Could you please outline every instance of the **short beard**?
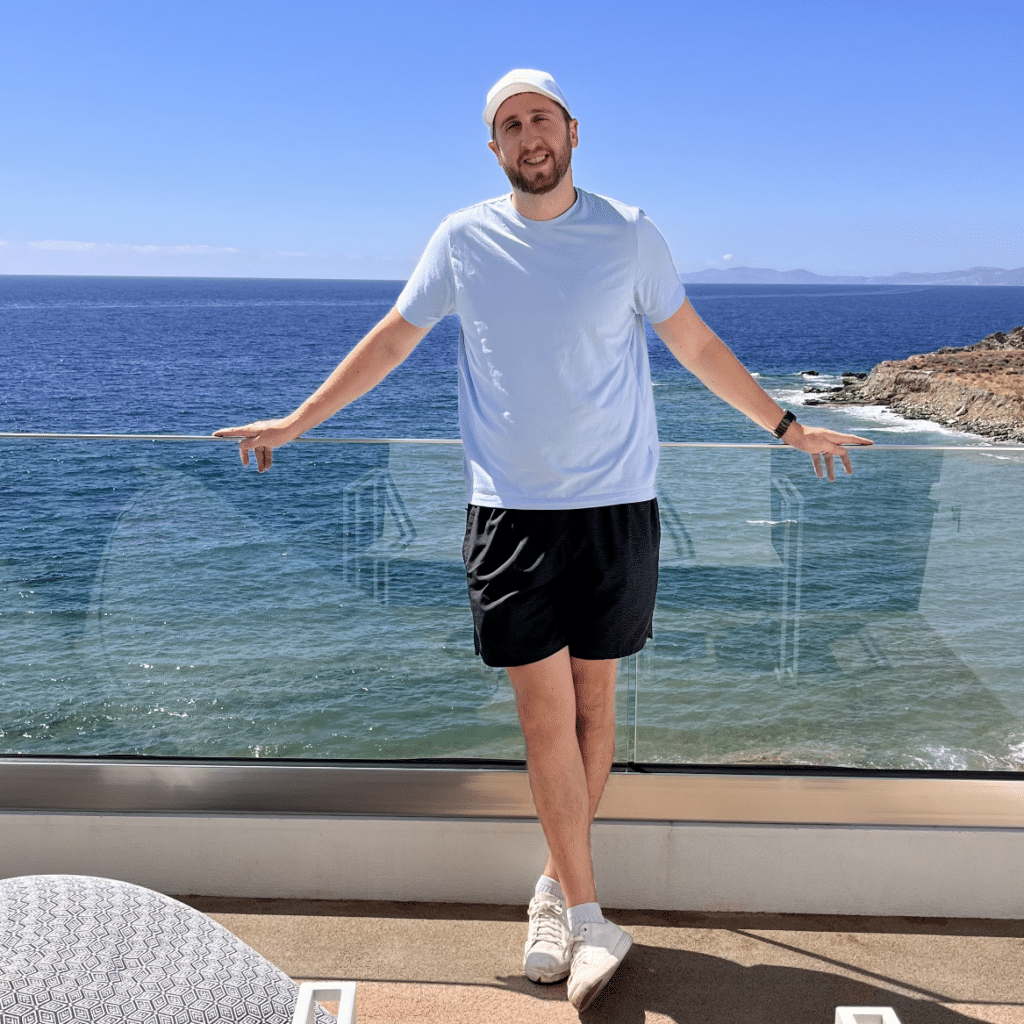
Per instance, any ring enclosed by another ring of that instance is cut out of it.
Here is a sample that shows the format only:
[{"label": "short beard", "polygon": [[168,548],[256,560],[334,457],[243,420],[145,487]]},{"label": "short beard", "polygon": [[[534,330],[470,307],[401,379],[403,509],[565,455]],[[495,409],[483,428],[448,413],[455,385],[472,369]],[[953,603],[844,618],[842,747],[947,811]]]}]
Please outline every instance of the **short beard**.
[{"label": "short beard", "polygon": [[571,143],[568,128],[566,134],[566,142],[564,150],[560,155],[549,151],[553,158],[554,167],[551,173],[539,179],[529,180],[516,168],[501,164],[514,190],[531,195],[540,195],[545,194],[555,189],[563,179],[568,171],[571,161]]}]

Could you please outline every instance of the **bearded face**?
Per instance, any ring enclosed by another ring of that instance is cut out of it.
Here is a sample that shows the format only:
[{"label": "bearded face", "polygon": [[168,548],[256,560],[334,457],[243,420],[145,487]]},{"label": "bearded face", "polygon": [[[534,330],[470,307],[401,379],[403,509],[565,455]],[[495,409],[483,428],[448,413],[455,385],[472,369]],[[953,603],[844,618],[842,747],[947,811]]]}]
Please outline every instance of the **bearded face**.
[{"label": "bearded face", "polygon": [[564,108],[545,97],[527,93],[514,96],[505,102],[497,112],[490,146],[515,191],[530,195],[542,195],[556,189],[569,171],[575,126]]},{"label": "bearded face", "polygon": [[571,141],[567,124],[562,139],[553,143],[541,141],[532,146],[528,151],[518,154],[507,163],[501,158],[501,165],[514,189],[527,194],[536,195],[544,194],[554,189],[564,177],[571,164]]}]

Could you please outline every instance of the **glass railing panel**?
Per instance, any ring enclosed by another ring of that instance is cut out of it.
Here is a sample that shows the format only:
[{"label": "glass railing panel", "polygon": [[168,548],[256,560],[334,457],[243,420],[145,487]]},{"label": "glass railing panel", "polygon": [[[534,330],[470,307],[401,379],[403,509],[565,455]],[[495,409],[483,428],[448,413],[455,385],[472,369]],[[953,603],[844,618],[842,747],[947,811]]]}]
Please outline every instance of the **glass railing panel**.
[{"label": "glass railing panel", "polygon": [[[167,441],[5,439],[0,443],[0,752],[10,754],[397,759],[426,757],[523,758],[523,746],[505,673],[485,668],[474,655],[460,551],[464,525],[461,446],[450,443],[301,443],[281,451],[268,475],[240,469],[233,446],[204,439]],[[653,643],[619,668],[617,761],[657,764],[806,764],[919,769],[1017,769],[1024,755],[1024,658],[1018,632],[1023,618],[1024,452],[1018,449],[879,449],[855,454],[855,475],[831,485],[815,480],[804,457],[777,446],[669,446],[663,449],[660,495],[663,529],[661,580]]]},{"label": "glass railing panel", "polygon": [[748,765],[819,765],[890,769],[1018,770],[1024,763],[1024,648],[1019,637],[1024,608],[1024,453],[1019,449],[891,449],[855,453],[855,475],[829,484],[815,480],[805,457],[789,449],[663,448],[660,488],[664,536],[655,638],[639,659],[635,714],[637,762]]},{"label": "glass railing panel", "polygon": [[[0,438],[0,754],[393,759],[410,758],[524,758],[524,747],[506,674],[486,668],[475,655],[461,555],[465,516],[461,445],[450,443],[300,443],[278,453],[271,473],[242,471],[233,445],[209,440],[56,440]],[[635,659],[628,659],[621,672],[619,761],[632,758]]]}]

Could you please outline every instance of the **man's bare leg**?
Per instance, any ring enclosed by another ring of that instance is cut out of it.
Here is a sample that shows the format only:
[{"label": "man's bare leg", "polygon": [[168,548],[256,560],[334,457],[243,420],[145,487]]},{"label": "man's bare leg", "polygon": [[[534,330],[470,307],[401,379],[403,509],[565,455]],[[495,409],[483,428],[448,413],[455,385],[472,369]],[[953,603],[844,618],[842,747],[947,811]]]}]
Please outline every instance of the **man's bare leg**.
[{"label": "man's bare leg", "polygon": [[590,827],[608,777],[615,748],[615,683],[618,660],[595,661],[571,658],[566,648],[539,662],[508,669],[526,742],[528,771],[534,800],[550,851],[544,873],[561,882],[568,906],[597,901],[590,847]]},{"label": "man's bare leg", "polygon": [[[618,659],[604,660],[587,660],[570,657],[577,708],[576,733],[581,752],[587,783],[589,805],[589,819],[592,823],[609,776],[614,757],[616,734],[615,686],[617,677]],[[557,866],[550,853],[543,874],[559,881]]]}]

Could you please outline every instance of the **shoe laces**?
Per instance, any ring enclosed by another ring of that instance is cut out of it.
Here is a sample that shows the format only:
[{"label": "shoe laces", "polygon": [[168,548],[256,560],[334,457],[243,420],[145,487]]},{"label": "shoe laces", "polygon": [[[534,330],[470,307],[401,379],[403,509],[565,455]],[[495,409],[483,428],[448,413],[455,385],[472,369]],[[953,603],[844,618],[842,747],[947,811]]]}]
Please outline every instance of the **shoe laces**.
[{"label": "shoe laces", "polygon": [[528,940],[532,943],[546,941],[558,946],[565,945],[564,908],[562,902],[556,901],[544,900],[534,897],[529,906],[529,929]]}]

